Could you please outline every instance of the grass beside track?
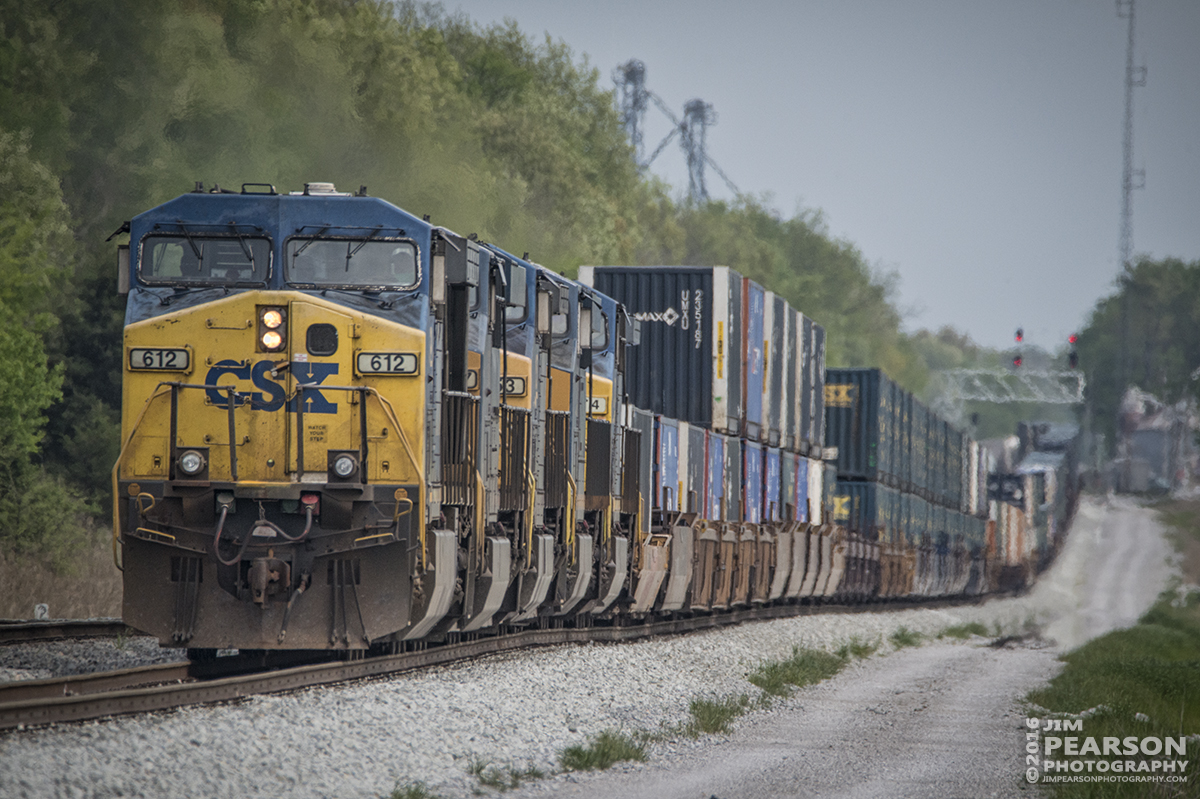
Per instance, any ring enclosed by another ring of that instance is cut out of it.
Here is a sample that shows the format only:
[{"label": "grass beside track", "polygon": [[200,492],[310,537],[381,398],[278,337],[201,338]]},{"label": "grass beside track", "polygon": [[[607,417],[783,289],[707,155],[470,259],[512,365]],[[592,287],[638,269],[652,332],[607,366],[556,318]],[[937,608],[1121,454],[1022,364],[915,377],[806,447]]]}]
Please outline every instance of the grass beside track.
[{"label": "grass beside track", "polygon": [[647,758],[644,744],[627,735],[611,730],[604,730],[589,741],[588,745],[578,745],[569,747],[560,752],[559,763],[565,771],[604,770],[621,761],[633,761],[644,762]]},{"label": "grass beside track", "polygon": [[[1084,714],[1078,730],[1067,732],[1043,731],[1041,736],[1077,736],[1081,747],[1089,736],[1102,744],[1104,738],[1182,738],[1200,733],[1200,593],[1173,589],[1166,591],[1135,626],[1104,635],[1061,657],[1066,667],[1047,687],[1030,693],[1026,698],[1033,706],[1029,716],[1045,717],[1044,708],[1053,716]],[[1103,782],[1049,783],[1042,786],[1058,799],[1137,797],[1200,797],[1200,736],[1186,741],[1186,756],[1104,755],[1051,756],[1053,761],[1187,761],[1186,782]],[[1163,521],[1171,527],[1175,544],[1186,555],[1192,542],[1200,542],[1200,502],[1173,502],[1158,506]],[[1194,582],[1199,575],[1188,573],[1185,561],[1185,581]],[[1055,777],[1061,772],[1040,770]]]},{"label": "grass beside track", "polygon": [[68,567],[56,570],[53,566],[33,556],[21,556],[9,551],[0,553],[0,619],[33,619],[35,604],[47,603],[51,619],[109,618],[121,616],[122,588],[121,575],[114,565],[111,547],[107,537],[98,534],[91,537],[89,546],[76,552]]}]

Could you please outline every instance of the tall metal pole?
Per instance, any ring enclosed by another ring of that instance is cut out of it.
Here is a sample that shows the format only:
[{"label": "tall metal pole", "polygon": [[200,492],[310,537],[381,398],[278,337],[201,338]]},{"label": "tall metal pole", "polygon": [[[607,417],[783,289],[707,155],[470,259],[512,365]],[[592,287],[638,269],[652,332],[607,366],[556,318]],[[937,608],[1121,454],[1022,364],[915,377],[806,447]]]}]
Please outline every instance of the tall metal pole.
[{"label": "tall metal pole", "polygon": [[1122,200],[1119,252],[1121,269],[1127,275],[1132,269],[1133,231],[1133,190],[1144,186],[1144,173],[1133,168],[1133,88],[1146,85],[1146,68],[1134,68],[1135,21],[1135,0],[1117,0],[1118,16],[1128,19],[1128,27],[1125,81],[1125,103],[1123,149]]},{"label": "tall metal pole", "polygon": [[687,161],[689,176],[689,200],[695,203],[707,202],[709,198],[705,181],[705,167],[708,161],[706,150],[706,133],[707,127],[716,123],[717,116],[712,106],[700,99],[692,99],[685,104],[681,143]]},{"label": "tall metal pole", "polygon": [[1133,168],[1133,88],[1146,85],[1146,69],[1134,67],[1135,23],[1135,0],[1117,0],[1117,15],[1128,20],[1128,28],[1125,79],[1125,104],[1123,150],[1122,195],[1119,248],[1120,267],[1118,284],[1120,292],[1120,340],[1119,383],[1122,394],[1130,381],[1129,338],[1128,280],[1133,270],[1132,258],[1133,244],[1133,190],[1144,186],[1144,172]]},{"label": "tall metal pole", "polygon": [[643,120],[649,97],[645,84],[645,65],[641,60],[633,59],[616,68],[613,77],[618,89],[618,102],[622,123],[626,130],[635,151],[635,161],[640,168],[644,168]]}]

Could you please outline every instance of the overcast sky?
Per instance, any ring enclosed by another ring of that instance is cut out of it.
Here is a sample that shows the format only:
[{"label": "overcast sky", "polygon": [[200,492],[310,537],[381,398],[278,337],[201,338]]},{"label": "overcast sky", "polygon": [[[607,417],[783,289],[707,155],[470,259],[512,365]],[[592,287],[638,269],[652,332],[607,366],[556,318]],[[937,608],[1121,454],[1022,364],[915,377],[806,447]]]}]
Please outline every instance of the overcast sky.
[{"label": "overcast sky", "polygon": [[[1118,17],[1114,0],[824,0],[780,2],[519,0],[446,0],[444,6],[484,25],[510,18],[539,42],[547,33],[598,68],[607,88],[615,67],[634,57],[646,63],[647,86],[681,116],[684,102],[698,97],[712,104],[720,118],[708,134],[708,153],[743,193],[768,196],[770,205],[787,217],[802,208],[822,210],[830,232],[853,243],[876,268],[897,272],[907,329],[953,325],[987,346],[1009,347],[1015,327],[1024,326],[1027,341],[1054,349],[1084,323],[1097,298],[1111,293],[1118,266],[1127,21]],[[1148,67],[1147,86],[1135,89],[1135,166],[1146,172],[1145,189],[1134,192],[1134,245],[1136,253],[1200,260],[1200,0],[1136,0],[1136,64]],[[688,185],[682,151],[672,143],[651,166],[683,195]],[[667,117],[652,107],[646,117],[648,153],[671,130]],[[723,181],[710,171],[706,182],[713,197],[733,197]]]}]

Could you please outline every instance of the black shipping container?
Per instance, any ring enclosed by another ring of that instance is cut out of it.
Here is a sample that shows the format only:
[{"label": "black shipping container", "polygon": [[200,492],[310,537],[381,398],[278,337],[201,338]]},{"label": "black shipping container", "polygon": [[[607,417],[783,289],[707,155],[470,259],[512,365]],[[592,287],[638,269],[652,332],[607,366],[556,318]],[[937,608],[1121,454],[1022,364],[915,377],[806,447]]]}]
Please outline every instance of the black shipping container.
[{"label": "black shipping container", "polygon": [[630,349],[625,385],[631,402],[636,407],[725,433],[737,434],[744,422],[745,404],[742,394],[743,278],[726,267],[680,267],[581,266],[579,280],[623,303],[641,328],[641,344]]},{"label": "black shipping container", "polygon": [[837,470],[841,477],[861,480],[876,481],[889,485],[898,485],[901,469],[897,460],[896,444],[900,437],[896,435],[897,397],[902,391],[879,369],[835,369],[828,372],[826,383],[828,392],[825,400],[827,419],[825,445],[838,448]]}]

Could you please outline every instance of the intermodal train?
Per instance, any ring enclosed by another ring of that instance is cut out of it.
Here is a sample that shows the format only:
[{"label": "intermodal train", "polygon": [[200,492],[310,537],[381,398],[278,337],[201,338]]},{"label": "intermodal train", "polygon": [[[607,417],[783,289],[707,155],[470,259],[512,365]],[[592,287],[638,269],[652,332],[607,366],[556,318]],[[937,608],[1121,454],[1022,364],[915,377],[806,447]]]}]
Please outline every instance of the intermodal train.
[{"label": "intermodal train", "polygon": [[[114,555],[123,571],[125,622],[201,659],[220,651],[289,649],[394,652],[429,641],[537,625],[621,623],[658,614],[715,612],[735,606],[982,593],[1002,585],[998,565],[1026,566],[1035,555],[1024,539],[1045,502],[1015,498],[999,474],[989,490],[985,451],[938,421],[940,449],[928,445],[935,420],[876,371],[857,382],[836,369],[826,382],[823,329],[780,297],[725,267],[582,267],[577,281],[471,236],[460,235],[378,198],[314,182],[284,194],[268,184],[245,184],[237,191],[203,186],[138,215],[122,228],[130,242],[118,247],[119,289],[126,298],[121,453],[112,473]],[[902,434],[906,456],[922,463],[918,473],[854,472],[849,461],[858,446],[890,446]],[[875,422],[837,427],[843,411]],[[891,401],[865,390],[887,384]]]}]

